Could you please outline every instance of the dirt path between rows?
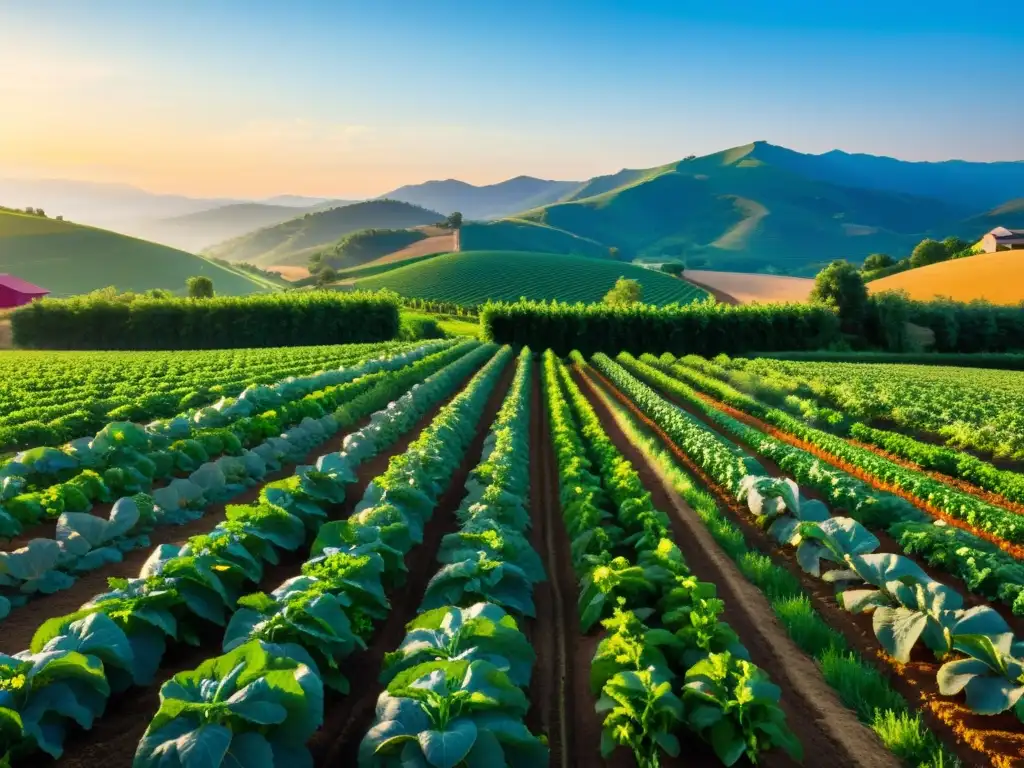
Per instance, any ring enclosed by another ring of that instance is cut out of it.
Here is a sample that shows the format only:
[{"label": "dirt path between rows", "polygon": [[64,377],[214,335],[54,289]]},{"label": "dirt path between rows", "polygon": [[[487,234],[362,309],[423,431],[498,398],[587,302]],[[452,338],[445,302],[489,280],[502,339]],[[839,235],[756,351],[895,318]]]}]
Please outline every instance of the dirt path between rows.
[{"label": "dirt path between rows", "polygon": [[[77,768],[95,768],[98,764],[116,768],[131,765],[138,742],[159,706],[159,688],[177,672],[194,668],[203,661],[220,654],[224,628],[211,626],[206,629],[202,645],[196,648],[178,645],[170,649],[153,684],[142,688],[133,688],[112,698],[105,713],[98,719],[92,730],[74,732],[69,736],[61,765]],[[408,446],[433,419],[441,408],[455,396],[460,386],[452,395],[430,410],[392,447],[359,466],[356,471],[357,480],[346,487],[346,501],[330,510],[329,519],[344,519],[351,514],[370,481],[385,470],[391,457],[405,452]],[[309,546],[304,546],[297,552],[282,554],[282,561],[278,566],[266,568],[264,578],[249,591],[270,591],[287,579],[297,574],[308,556]],[[340,433],[316,450],[316,456],[338,450],[345,436]]]},{"label": "dirt path between rows", "polygon": [[[937,734],[966,765],[992,765],[998,768],[1024,767],[1024,738],[1017,720],[1012,716],[983,717],[974,715],[962,703],[962,696],[955,699],[940,696],[937,691],[936,676],[938,666],[927,653],[917,652],[909,664],[899,664],[886,655],[879,647],[869,615],[854,616],[840,608],[830,585],[807,574],[797,563],[794,550],[782,548],[754,523],[749,513],[691,459],[653,422],[645,416],[609,382],[592,369],[587,372],[602,382],[602,388],[626,406],[640,422],[650,429],[675,456],[677,460],[706,490],[714,495],[723,514],[741,530],[748,542],[798,579],[820,615],[829,625],[842,633],[851,647],[868,663],[881,673],[921,716],[926,727]],[[725,439],[743,447],[754,456],[756,451],[713,428],[711,422],[686,409],[671,396],[665,398],[704,423]],[[894,541],[882,531],[874,530],[881,543],[878,551],[901,553]],[[963,586],[947,574],[933,574],[927,564],[918,562],[931,576],[959,589]],[[765,468],[776,477],[786,474],[768,461]],[[968,597],[964,587],[960,592]]]},{"label": "dirt path between rows", "polygon": [[[724,620],[731,625],[749,650],[752,661],[767,671],[783,692],[781,704],[787,716],[787,721],[801,742],[809,765],[827,754],[829,766],[898,766],[898,761],[879,742],[872,732],[857,720],[855,714],[844,706],[823,679],[816,664],[798,648],[780,625],[765,598],[739,571],[734,563],[717,545],[697,515],[624,434],[601,392],[590,377],[574,368],[573,375],[592,403],[605,430],[617,448],[633,464],[657,507],[669,513],[675,540],[693,573],[699,578],[717,585],[719,598],[725,601]],[[780,750],[764,756],[761,764],[771,766],[789,766],[795,763]]]},{"label": "dirt path between rows", "polygon": [[[547,580],[535,586],[536,619],[528,628],[528,635],[538,655],[530,690],[531,708],[527,722],[532,731],[546,733],[551,751],[550,765],[554,768],[569,768],[573,766],[595,766],[604,764],[600,754],[601,720],[594,708],[596,700],[589,688],[589,670],[598,639],[580,634],[577,606],[578,584],[572,565],[569,542],[561,515],[558,473],[550,430],[550,422],[540,383],[541,365],[538,359],[533,382],[530,432],[531,448],[531,543],[543,560]],[[633,765],[631,758],[623,765]]]},{"label": "dirt path between rows", "polygon": [[434,515],[425,527],[423,542],[412,549],[406,559],[408,573],[405,586],[388,594],[391,609],[384,624],[379,627],[368,649],[349,658],[340,669],[349,678],[351,694],[344,696],[327,692],[324,724],[309,742],[315,766],[354,766],[357,761],[359,744],[373,723],[377,699],[384,688],[379,679],[385,653],[395,650],[405,637],[407,623],[416,617],[428,582],[441,567],[436,558],[442,537],[459,529],[455,513],[465,493],[464,485],[470,471],[479,463],[488,431],[501,406],[515,373],[515,362],[510,360],[489,398],[477,427],[477,433],[436,506]]}]

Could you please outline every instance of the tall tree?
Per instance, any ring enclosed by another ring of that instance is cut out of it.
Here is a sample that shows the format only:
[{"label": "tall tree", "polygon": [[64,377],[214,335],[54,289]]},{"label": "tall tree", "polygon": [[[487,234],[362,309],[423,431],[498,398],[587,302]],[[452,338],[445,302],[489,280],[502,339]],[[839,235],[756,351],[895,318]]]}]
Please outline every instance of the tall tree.
[{"label": "tall tree", "polygon": [[188,295],[191,298],[197,299],[214,297],[214,287],[213,282],[209,277],[203,276],[192,276],[187,279],[186,283]]},{"label": "tall tree", "polygon": [[846,260],[834,261],[817,274],[810,299],[837,308],[843,332],[858,334],[862,331],[868,307],[868,293],[862,277],[856,267]]}]

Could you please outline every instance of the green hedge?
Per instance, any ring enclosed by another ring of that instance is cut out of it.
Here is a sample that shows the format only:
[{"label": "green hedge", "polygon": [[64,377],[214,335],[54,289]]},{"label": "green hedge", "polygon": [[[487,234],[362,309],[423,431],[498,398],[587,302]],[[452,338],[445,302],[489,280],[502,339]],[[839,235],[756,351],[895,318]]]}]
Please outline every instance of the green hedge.
[{"label": "green hedge", "polygon": [[399,299],[393,294],[358,292],[348,293],[308,291],[206,299],[90,296],[62,300],[44,299],[15,310],[11,316],[14,341],[19,347],[41,349],[195,349],[269,347],[366,342],[394,339],[399,330]]},{"label": "green hedge", "polygon": [[598,351],[663,352],[709,356],[725,352],[815,349],[827,346],[840,338],[838,317],[832,309],[819,305],[783,304],[733,306],[708,302],[662,307],[638,304],[619,307],[602,304],[575,304],[522,301],[512,303],[489,303],[483,306],[481,316],[484,338],[504,344],[526,345],[536,348],[550,347],[563,356],[575,348],[588,355]]}]

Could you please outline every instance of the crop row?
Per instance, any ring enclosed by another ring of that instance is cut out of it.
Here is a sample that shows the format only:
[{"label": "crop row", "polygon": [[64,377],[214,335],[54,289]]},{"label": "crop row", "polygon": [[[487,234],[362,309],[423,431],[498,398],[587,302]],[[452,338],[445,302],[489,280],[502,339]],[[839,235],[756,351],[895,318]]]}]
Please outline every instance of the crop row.
[{"label": "crop row", "polygon": [[1021,372],[978,369],[968,370],[949,367],[850,363],[808,363],[760,359],[737,363],[746,371],[757,374],[779,374],[796,378],[816,395],[835,407],[864,419],[886,418],[906,428],[941,435],[950,445],[975,448],[1008,458],[1024,458],[1024,426],[1019,415],[1024,407],[1021,386],[1024,376]]},{"label": "crop row", "polygon": [[427,585],[418,616],[407,624],[407,633],[399,648],[386,655],[381,680],[388,686],[378,699],[375,721],[360,745],[359,765],[363,768],[415,765],[449,768],[459,765],[546,766],[549,748],[528,730],[523,721],[529,703],[524,690],[530,683],[535,652],[519,627],[521,619],[534,616],[533,583],[544,579],[543,566],[524,535],[530,523],[525,504],[529,490],[529,398],[532,366],[529,348],[520,353],[514,381],[486,440],[484,454],[466,483],[466,494],[456,513],[461,529],[444,537],[437,557],[442,566]]},{"label": "crop row", "polygon": [[[905,552],[910,545],[909,536],[919,548],[926,542],[945,535],[945,529],[930,516],[903,498],[879,491],[848,473],[824,463],[811,453],[770,436],[707,404],[688,385],[656,368],[622,353],[617,360],[642,379],[669,392],[703,414],[734,439],[754,447],[757,453],[773,461],[801,484],[813,488],[828,500],[868,527],[877,527],[888,532]],[[953,550],[944,547],[942,560],[934,562],[964,581],[968,589],[991,599],[997,599],[1012,607],[1016,614],[1024,616],[1024,564],[985,541],[960,529],[960,542],[965,545]],[[741,450],[730,444],[737,456],[746,457]],[[763,474],[763,468],[754,473]]]},{"label": "crop row", "polygon": [[[901,433],[873,427],[823,405],[801,380],[774,372],[767,374],[759,368],[759,373],[737,372],[696,356],[687,356],[677,361],[677,371],[685,375],[695,369],[714,378],[723,380],[737,389],[761,400],[777,403],[811,425],[843,437],[851,437],[862,443],[873,445],[893,455],[927,469],[961,479],[1013,502],[1024,503],[1024,474],[997,468],[992,464],[967,452],[925,442]],[[689,382],[705,391],[709,381],[687,376]],[[730,401],[731,393],[716,392],[723,400],[746,411],[746,407]],[[663,362],[670,359],[662,355]],[[763,402],[760,409],[767,410]]]},{"label": "crop row", "polygon": [[601,753],[608,757],[618,745],[631,749],[640,766],[657,766],[661,752],[676,756],[681,749],[676,731],[682,724],[709,743],[724,765],[731,765],[745,755],[755,762],[759,753],[779,746],[798,759],[803,749],[787,725],[779,701],[782,691],[754,664],[733,629],[718,619],[725,607],[713,584],[699,581],[690,571],[672,537],[668,517],[655,508],[636,471],[608,438],[590,404],[550,349],[544,358],[544,388],[552,424],[552,438],[557,458],[562,512],[570,538],[574,567],[581,576],[579,611],[584,632],[600,620],[607,633],[600,642],[591,667],[591,690],[598,696],[597,709],[604,717]]},{"label": "crop row", "polygon": [[224,396],[235,396],[249,384],[268,384],[288,375],[306,375],[375,354],[396,352],[409,347],[406,343],[386,342],[382,343],[261,350],[235,350],[162,353],[9,353],[0,388],[0,451],[58,444],[96,431],[109,421],[142,420],[170,417],[183,410],[206,405]]},{"label": "crop row", "polygon": [[[275,452],[266,442],[307,419],[319,419],[371,387],[391,371],[449,346],[447,342],[434,342],[393,355],[359,359],[354,365],[299,378],[290,376],[270,385],[250,385],[236,398],[223,398],[213,406],[196,409],[145,425],[119,421],[109,423],[93,436],[76,439],[61,448],[43,447],[22,451],[0,469],[0,533],[12,536],[20,533],[19,527],[58,517],[63,511],[88,512],[93,501],[110,501],[118,496],[152,490],[154,481],[165,481],[179,473],[192,473],[219,456],[243,456],[252,448],[260,458],[270,462]],[[240,471],[226,460],[225,472]]]},{"label": "crop row", "polygon": [[[421,540],[424,526],[474,436],[486,402],[512,352],[507,348],[500,350],[432,421],[402,456],[392,458],[386,471],[369,484],[352,517],[322,527],[300,575],[286,581],[270,594],[260,593],[244,597],[225,634],[225,653],[188,672],[178,673],[160,689],[160,708],[139,744],[134,764],[138,768],[157,765],[216,766],[227,762],[244,767],[307,765],[311,762],[305,743],[324,719],[324,687],[346,694],[349,688],[337,663],[365,644],[376,622],[390,611],[385,589],[398,587],[405,578],[404,557]],[[319,479],[334,503],[343,497],[347,471]],[[205,739],[217,739],[209,755],[196,755],[189,743]],[[277,708],[267,717],[268,707],[250,708],[246,702],[254,697]],[[329,455],[327,464],[334,465],[338,460]],[[192,691],[205,691],[198,701]]]},{"label": "crop row", "polygon": [[[594,355],[594,365],[711,477],[745,504],[770,535],[783,546],[795,548],[798,562],[806,572],[837,586],[839,605],[849,612],[871,614],[875,635],[880,645],[898,662],[908,662],[915,647],[924,646],[945,663],[937,671],[938,692],[947,696],[966,691],[967,706],[978,715],[995,715],[1012,709],[1024,721],[1024,707],[1016,706],[1024,690],[1018,678],[1024,667],[1024,645],[1017,640],[1004,619],[988,605],[964,610],[960,593],[932,579],[908,557],[876,551],[881,543],[860,522],[850,517],[832,517],[824,503],[803,498],[793,480],[751,473],[736,477],[738,450],[666,400],[623,367],[603,354]],[[624,354],[619,357],[630,370],[661,384],[659,371]],[[830,497],[846,505],[850,499]]]},{"label": "crop row", "polygon": [[[843,703],[878,736],[886,748],[908,766],[952,766],[960,764],[881,672],[852,647],[848,639],[828,622],[806,593],[806,587],[796,575],[766,555],[728,513],[741,505],[732,501],[730,495],[693,464],[660,428],[616,392],[605,393],[598,388],[597,395],[609,409],[627,437],[692,509],[721,551],[733,560],[742,576],[763,594],[778,621],[792,640],[817,666],[826,683],[833,688]],[[577,365],[587,378],[599,375],[591,367]]]},{"label": "crop row", "polygon": [[914,498],[917,502],[999,540],[1015,544],[1024,543],[1024,517],[949,486],[921,472],[905,467],[870,450],[852,444],[842,438],[808,425],[784,411],[770,407],[722,382],[686,366],[671,366],[672,357],[659,359],[646,355],[643,359],[691,385],[711,394],[729,405],[764,421],[794,437],[823,451],[835,460],[857,468],[872,478]]},{"label": "crop row", "polygon": [[[320,529],[330,510],[344,499],[344,486],[354,478],[354,467],[391,445],[425,413],[449,395],[472,369],[494,353],[494,345],[486,345],[456,360],[372,416],[369,424],[345,438],[342,451],[321,456],[315,466],[300,466],[292,477],[266,485],[255,504],[227,507],[227,519],[207,534],[191,537],[184,546],[162,545],[156,549],[136,579],[111,579],[111,591],[95,597],[75,613],[46,621],[35,634],[29,650],[0,660],[0,724],[0,754],[29,755],[40,750],[59,758],[67,726],[73,722],[86,729],[101,714],[110,695],[134,686],[151,685],[170,641],[197,644],[202,624],[224,625],[241,604],[237,601],[245,586],[261,582],[264,562],[277,563],[280,550],[295,550]],[[217,685],[187,687],[194,704],[220,702]],[[196,755],[209,747],[209,741],[178,741],[185,751],[197,746]],[[277,678],[297,678],[295,661],[281,661],[289,671]],[[221,668],[213,665],[236,683],[239,676]],[[258,702],[251,710],[267,712]],[[379,484],[366,492],[381,493]],[[356,557],[361,564],[371,558]],[[307,717],[298,718],[305,728]],[[273,620],[264,625],[273,630]]]},{"label": "crop row", "polygon": [[[122,553],[149,546],[148,534],[158,525],[179,524],[202,515],[203,509],[212,503],[226,500],[246,487],[254,485],[269,471],[300,461],[312,448],[340,429],[345,429],[444,366],[477,347],[475,342],[434,352],[436,346],[429,345],[382,360],[369,361],[344,371],[351,381],[316,392],[319,418],[301,415],[308,410],[296,407],[292,427],[285,430],[283,426],[250,451],[203,463],[186,478],[176,479],[150,496],[141,493],[116,501],[107,519],[84,511],[63,511],[58,519],[54,538],[34,538],[15,552],[0,552],[0,619],[9,612],[11,605],[21,604],[37,593],[47,594],[71,587],[76,576],[122,559]],[[95,480],[97,487],[103,488],[101,480]]]}]

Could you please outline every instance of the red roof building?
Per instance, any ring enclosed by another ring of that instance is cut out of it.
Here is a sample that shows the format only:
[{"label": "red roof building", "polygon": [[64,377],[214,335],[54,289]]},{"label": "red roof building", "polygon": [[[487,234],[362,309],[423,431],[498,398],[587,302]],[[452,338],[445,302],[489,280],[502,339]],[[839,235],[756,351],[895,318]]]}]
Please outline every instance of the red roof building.
[{"label": "red roof building", "polygon": [[8,274],[0,274],[0,309],[10,308],[20,306],[47,295],[50,291]]}]

